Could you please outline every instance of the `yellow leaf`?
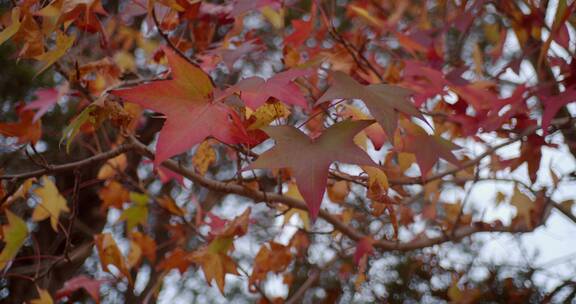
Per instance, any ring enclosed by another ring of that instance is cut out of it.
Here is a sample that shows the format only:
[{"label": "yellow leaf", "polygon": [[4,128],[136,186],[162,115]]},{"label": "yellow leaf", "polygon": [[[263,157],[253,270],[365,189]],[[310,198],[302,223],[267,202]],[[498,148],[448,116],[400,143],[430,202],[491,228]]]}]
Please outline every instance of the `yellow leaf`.
[{"label": "yellow leaf", "polygon": [[10,38],[17,33],[20,28],[21,24],[20,19],[20,7],[17,6],[12,9],[11,16],[11,24],[5,28],[1,33],[0,31],[0,45],[1,45]]},{"label": "yellow leaf", "polygon": [[136,70],[136,61],[133,55],[130,53],[126,51],[118,51],[114,56],[114,60],[115,62],[121,70],[123,72],[127,71],[131,72],[135,72]]},{"label": "yellow leaf", "polygon": [[37,290],[39,295],[39,298],[34,299],[29,303],[34,304],[52,304],[54,303],[52,298],[50,294],[47,290],[38,288]]},{"label": "yellow leaf", "polygon": [[[294,215],[298,215],[298,217],[302,220],[305,231],[310,231],[310,221],[308,211],[294,208],[292,208],[284,213],[284,225],[286,225]],[[300,193],[297,187],[294,183],[289,183],[287,192],[285,194],[290,197],[300,200],[304,200]]]},{"label": "yellow leaf", "polygon": [[44,71],[61,58],[72,46],[76,38],[75,34],[68,36],[62,32],[58,32],[56,39],[56,44],[55,48],[45,53],[35,57],[35,59],[39,60],[44,62],[44,64],[40,70],[35,74],[38,75]]},{"label": "yellow leaf", "polygon": [[67,206],[67,201],[59,192],[52,180],[46,176],[43,176],[42,180],[43,186],[35,190],[34,193],[40,198],[40,202],[35,208],[32,215],[32,221],[41,221],[50,217],[50,221],[52,228],[56,231],[58,231],[58,220],[62,212],[71,212]]},{"label": "yellow leaf", "polygon": [[374,200],[381,201],[381,197],[385,196],[388,190],[389,186],[388,180],[386,175],[381,169],[374,167],[366,166],[362,166],[362,168],[368,175],[368,188],[369,192],[368,197]]},{"label": "yellow leaf", "polygon": [[253,122],[249,125],[248,130],[255,130],[267,126],[276,119],[281,118],[287,118],[290,114],[289,110],[283,103],[279,102],[272,103],[267,103],[257,108],[254,112],[250,114],[250,118]]},{"label": "yellow leaf", "polygon": [[366,134],[366,132],[362,131],[355,135],[353,139],[355,144],[362,148],[365,151],[367,151],[367,146],[368,138]]},{"label": "yellow leaf", "polygon": [[17,254],[20,248],[23,244],[28,234],[28,229],[25,221],[14,214],[8,210],[6,210],[6,216],[9,224],[2,226],[3,236],[3,240],[5,244],[0,255],[0,270],[5,268],[8,262],[12,260]]},{"label": "yellow leaf", "polygon": [[127,165],[127,158],[125,154],[121,154],[117,156],[108,160],[100,169],[97,176],[98,179],[103,180],[111,178],[115,176],[120,172],[122,172],[126,169]]},{"label": "yellow leaf", "polygon": [[192,163],[199,174],[204,175],[207,171],[210,165],[216,161],[216,153],[212,147],[210,140],[206,140],[200,144],[197,149],[192,159]]},{"label": "yellow leaf", "polygon": [[272,25],[275,29],[282,29],[284,26],[284,11],[285,10],[281,9],[277,11],[273,9],[269,6],[265,6],[260,10],[262,14]]},{"label": "yellow leaf", "polygon": [[459,303],[463,296],[463,293],[458,286],[458,280],[457,278],[453,278],[453,281],[447,292],[447,294],[450,300],[454,303]]},{"label": "yellow leaf", "polygon": [[6,206],[10,204],[16,200],[20,198],[25,198],[28,192],[36,180],[37,179],[33,177],[25,180],[15,192],[9,197],[8,197],[4,206]]},{"label": "yellow leaf", "polygon": [[401,172],[405,172],[407,169],[411,167],[414,162],[415,164],[416,159],[414,154],[410,153],[399,152],[398,155],[398,161],[400,169]]},{"label": "yellow leaf", "polygon": [[111,273],[110,269],[107,266],[111,265],[115,266],[131,283],[131,277],[126,264],[125,260],[110,233],[105,233],[103,234],[99,234],[95,236],[95,242],[100,260],[102,268],[105,271]]}]

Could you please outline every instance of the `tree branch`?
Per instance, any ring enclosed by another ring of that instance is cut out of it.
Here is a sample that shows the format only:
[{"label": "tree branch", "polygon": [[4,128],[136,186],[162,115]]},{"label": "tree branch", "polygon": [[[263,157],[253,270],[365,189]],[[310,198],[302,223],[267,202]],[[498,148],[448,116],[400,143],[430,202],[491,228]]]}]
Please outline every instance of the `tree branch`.
[{"label": "tree branch", "polygon": [[85,159],[77,161],[59,165],[47,165],[46,168],[28,172],[16,174],[9,174],[0,176],[0,180],[17,180],[26,179],[32,177],[38,177],[47,174],[54,174],[73,170],[79,168],[86,167],[105,160],[112,158],[135,148],[134,144],[122,144],[115,148],[106,152],[101,153]]},{"label": "tree branch", "polygon": [[[271,201],[282,203],[289,207],[303,210],[307,210],[307,206],[304,201],[292,198],[284,195],[256,190],[233,183],[226,183],[206,178],[191,169],[185,168],[172,159],[163,161],[161,165],[189,179],[200,186],[216,191],[244,196],[258,202]],[[428,247],[450,241],[457,241],[476,233],[483,232],[502,232],[515,233],[530,232],[534,229],[520,229],[498,226],[493,226],[483,223],[479,223],[474,226],[463,227],[455,231],[452,236],[444,236],[433,238],[420,238],[404,243],[386,240],[379,240],[374,243],[374,247],[386,251],[409,251]],[[352,227],[347,225],[336,216],[322,209],[321,209],[318,216],[334,226],[334,228],[355,242],[367,236]],[[141,143],[133,138],[133,143],[137,152],[149,158],[154,159],[154,153]]]}]

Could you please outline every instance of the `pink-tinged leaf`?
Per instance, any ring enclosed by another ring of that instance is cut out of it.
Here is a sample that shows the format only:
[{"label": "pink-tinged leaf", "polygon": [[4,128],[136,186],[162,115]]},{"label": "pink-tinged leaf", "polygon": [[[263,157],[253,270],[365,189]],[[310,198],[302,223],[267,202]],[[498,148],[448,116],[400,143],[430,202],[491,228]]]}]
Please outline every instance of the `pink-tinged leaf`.
[{"label": "pink-tinged leaf", "polygon": [[168,117],[160,133],[155,162],[157,164],[166,159],[189,149],[209,137],[213,137],[222,142],[229,144],[237,144],[244,141],[244,134],[240,131],[241,125],[234,124],[233,120],[230,117],[237,114],[231,109],[223,104],[219,103],[212,103],[199,107],[195,107],[183,108],[178,115],[173,115],[167,114]]},{"label": "pink-tinged leaf", "polygon": [[211,80],[205,72],[181,57],[168,48],[163,48],[166,55],[171,69],[172,79],[153,82],[136,86],[132,88],[115,90],[110,93],[152,110],[163,113],[168,117],[160,133],[155,161],[155,166],[170,157],[185,151],[209,137],[213,137],[227,144],[237,144],[246,140],[246,132],[241,125],[235,122],[234,116],[238,115],[233,110],[222,103],[213,100],[214,90]]},{"label": "pink-tinged leaf", "polygon": [[441,158],[453,164],[458,166],[459,164],[458,160],[452,152],[454,150],[460,149],[461,147],[445,139],[438,135],[429,135],[425,133],[419,134],[409,134],[405,137],[404,146],[404,151],[415,154],[416,160],[420,168],[422,176],[425,177],[426,175],[437,161]]},{"label": "pink-tinged leaf", "polygon": [[209,54],[214,54],[220,56],[222,60],[228,69],[232,70],[235,62],[247,54],[256,54],[260,52],[264,47],[254,39],[254,40],[247,41],[238,46],[234,49],[219,49],[209,52]]},{"label": "pink-tinged leaf", "polygon": [[160,177],[161,182],[163,183],[167,183],[172,180],[175,180],[178,184],[183,185],[183,179],[182,175],[170,170],[163,167],[159,167],[158,169],[158,173]]},{"label": "pink-tinged leaf", "polygon": [[567,89],[563,92],[558,95],[553,95],[553,96],[542,94],[539,95],[544,107],[544,110],[542,116],[542,129],[545,136],[548,132],[548,128],[552,120],[556,115],[556,114],[561,108],[570,103],[576,101],[576,86]]},{"label": "pink-tinged leaf", "polygon": [[60,96],[60,94],[57,89],[51,88],[44,89],[40,89],[35,92],[36,100],[33,101],[25,106],[22,110],[37,110],[34,116],[33,120],[34,122],[41,118],[49,109],[57,103]]},{"label": "pink-tinged leaf", "polygon": [[357,242],[356,249],[354,255],[354,262],[357,266],[358,265],[363,257],[372,255],[374,248],[373,246],[374,242],[373,238],[369,236],[368,236],[361,239]]},{"label": "pink-tinged leaf", "polygon": [[247,78],[242,80],[235,85],[226,90],[227,94],[239,93],[242,100],[250,108],[255,109],[262,105],[271,97],[273,97],[287,104],[299,106],[303,108],[307,108],[307,102],[300,88],[293,82],[296,78],[310,75],[311,70],[307,69],[292,69],[277,74],[267,80],[256,76]]},{"label": "pink-tinged leaf", "polygon": [[207,223],[211,230],[213,234],[224,229],[227,223],[227,221],[215,215],[211,212],[209,212],[205,215],[211,220]]},{"label": "pink-tinged leaf", "polygon": [[364,151],[354,144],[353,139],[356,134],[372,124],[372,120],[351,121],[347,120],[337,123],[328,129],[316,139],[312,139],[299,130],[291,126],[268,127],[263,129],[276,143],[273,148],[263,153],[249,168],[254,169],[262,169],[291,168],[298,188],[308,207],[312,220],[317,218],[327,182],[329,166],[334,162],[338,162],[372,166],[377,166]]},{"label": "pink-tinged leaf", "polygon": [[236,0],[233,8],[231,13],[233,17],[237,17],[241,15],[250,11],[255,10],[267,6],[269,6],[275,9],[279,8],[281,5],[281,1],[277,0]]},{"label": "pink-tinged leaf", "polygon": [[486,100],[496,100],[497,96],[493,93],[489,91],[471,84],[459,75],[465,70],[456,70],[453,72],[445,75],[439,70],[426,66],[420,62],[412,61],[405,61],[404,76],[403,85],[413,90],[417,93],[415,96],[416,106],[419,106],[429,98],[447,93],[450,90],[456,93],[462,99],[477,110],[485,110],[490,108],[490,103]]},{"label": "pink-tinged leaf", "polygon": [[96,280],[89,277],[85,275],[79,275],[67,281],[61,289],[56,292],[56,301],[64,297],[67,297],[71,295],[75,292],[81,289],[84,289],[96,303],[99,303],[100,297],[100,288],[102,284],[107,282],[107,280]]},{"label": "pink-tinged leaf", "polygon": [[359,99],[363,100],[374,119],[383,127],[387,135],[392,138],[397,127],[398,119],[398,111],[409,116],[413,116],[418,118],[425,122],[427,122],[422,115],[411,102],[409,99],[413,92],[407,89],[396,86],[382,84],[378,84],[366,86],[361,85],[352,78],[346,74],[338,71],[333,73],[334,84],[317,100],[316,105],[336,99]]},{"label": "pink-tinged leaf", "polygon": [[[183,176],[175,172],[164,167],[159,167],[155,169],[157,169],[157,173],[159,177],[161,182],[164,184],[169,182],[173,180],[177,182],[181,185],[183,185],[183,180],[184,180]],[[142,163],[147,164],[153,163],[153,162],[147,159],[143,159]]]}]

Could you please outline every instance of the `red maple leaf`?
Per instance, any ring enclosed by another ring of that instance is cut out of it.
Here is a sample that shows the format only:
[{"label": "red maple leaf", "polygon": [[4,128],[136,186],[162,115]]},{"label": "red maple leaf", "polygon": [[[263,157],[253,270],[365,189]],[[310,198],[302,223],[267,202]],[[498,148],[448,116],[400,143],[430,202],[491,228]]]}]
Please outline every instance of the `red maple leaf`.
[{"label": "red maple leaf", "polygon": [[576,101],[576,86],[567,89],[563,92],[558,95],[553,96],[541,94],[540,98],[544,106],[544,110],[542,116],[542,128],[545,136],[548,132],[548,127],[558,111],[563,107],[569,103]]},{"label": "red maple leaf", "polygon": [[235,144],[243,142],[246,138],[246,133],[242,126],[236,123],[239,119],[233,110],[221,102],[214,100],[215,91],[211,80],[207,74],[197,67],[167,48],[163,48],[172,74],[172,79],[151,82],[131,88],[115,90],[110,93],[129,101],[164,114],[167,118],[159,136],[155,161],[156,165],[172,156],[185,151],[208,137],[213,137],[222,142],[229,144]]}]

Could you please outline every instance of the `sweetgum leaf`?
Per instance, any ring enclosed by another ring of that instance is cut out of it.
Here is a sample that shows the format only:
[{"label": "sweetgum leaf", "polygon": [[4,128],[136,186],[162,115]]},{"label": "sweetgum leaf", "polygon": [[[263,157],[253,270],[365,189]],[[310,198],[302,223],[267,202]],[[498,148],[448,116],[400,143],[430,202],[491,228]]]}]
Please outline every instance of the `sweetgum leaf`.
[{"label": "sweetgum leaf", "polygon": [[299,107],[307,108],[306,100],[298,85],[293,82],[296,78],[310,75],[311,69],[292,69],[277,74],[267,80],[256,76],[247,78],[242,80],[225,91],[229,94],[236,93],[240,93],[240,97],[249,108],[254,109],[262,106],[271,96],[287,104],[301,106]]},{"label": "sweetgum leaf", "polygon": [[55,185],[50,178],[44,176],[42,179],[43,186],[35,190],[34,193],[38,196],[40,200],[39,204],[35,207],[31,218],[35,221],[41,221],[49,218],[52,227],[54,231],[58,231],[58,222],[61,214],[70,212],[70,209],[68,208],[66,199],[62,196]]},{"label": "sweetgum leaf", "polygon": [[0,122],[0,135],[11,137],[18,137],[18,143],[22,144],[28,142],[34,144],[41,138],[42,132],[41,120],[35,121],[34,118],[34,112],[23,108],[18,111],[19,121],[14,123],[6,123]]},{"label": "sweetgum leaf", "polygon": [[364,86],[355,81],[353,78],[342,72],[338,71],[333,73],[334,84],[317,100],[316,105],[336,99],[359,99],[363,100],[371,114],[374,118],[384,129],[389,138],[393,138],[398,122],[398,117],[397,113],[401,112],[407,115],[416,117],[426,122],[423,116],[409,100],[412,91],[401,87],[383,84],[377,84]]},{"label": "sweetgum leaf", "polygon": [[28,235],[28,229],[25,221],[19,217],[8,210],[5,211],[8,222],[8,224],[2,227],[3,231],[3,241],[5,244],[0,255],[0,270],[4,269],[9,262],[16,256],[21,247],[24,243]]},{"label": "sweetgum leaf", "polygon": [[312,220],[317,218],[327,182],[329,165],[334,162],[350,163],[360,165],[376,166],[367,154],[360,148],[354,144],[353,139],[356,134],[374,122],[370,120],[351,121],[347,120],[337,123],[328,129],[316,139],[312,139],[302,132],[291,126],[283,126],[269,127],[262,129],[277,143],[273,148],[263,153],[249,168],[255,169],[262,168],[274,169],[281,168],[291,168],[295,177],[297,186],[308,206]]},{"label": "sweetgum leaf", "polygon": [[68,36],[64,33],[60,32],[57,32],[56,41],[56,46],[51,50],[34,58],[44,63],[36,75],[39,75],[47,69],[65,55],[68,50],[72,47],[76,39],[76,35],[74,34]]},{"label": "sweetgum leaf", "polygon": [[172,79],[152,82],[125,89],[114,90],[111,93],[128,101],[165,114],[167,118],[159,137],[155,161],[156,165],[172,156],[185,151],[208,137],[214,137],[220,141],[229,144],[236,144],[245,140],[245,132],[236,122],[240,119],[232,119],[238,116],[233,110],[222,103],[213,100],[214,88],[208,75],[198,67],[185,60],[168,48],[164,49],[172,74]]},{"label": "sweetgum leaf", "polygon": [[417,134],[408,134],[405,138],[404,145],[405,143],[404,151],[415,154],[417,163],[420,168],[422,176],[425,176],[432,168],[437,161],[441,158],[457,166],[460,164],[453,152],[451,151],[460,149],[461,147],[445,139],[438,135],[429,135],[425,133],[419,133]]}]

